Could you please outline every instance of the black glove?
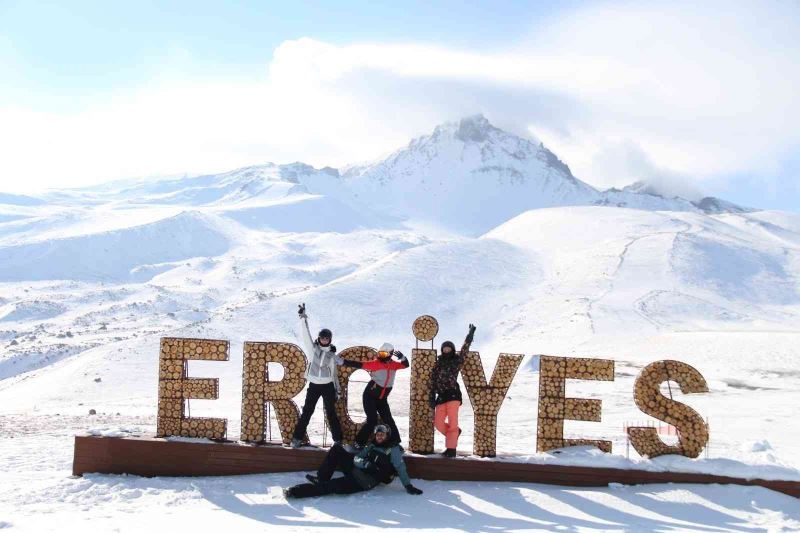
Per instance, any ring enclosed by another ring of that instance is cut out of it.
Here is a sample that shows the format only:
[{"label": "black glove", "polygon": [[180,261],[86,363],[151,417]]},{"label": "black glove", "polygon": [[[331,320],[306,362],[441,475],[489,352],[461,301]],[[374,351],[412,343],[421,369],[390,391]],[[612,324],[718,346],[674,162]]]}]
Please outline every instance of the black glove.
[{"label": "black glove", "polygon": [[305,307],[305,303],[298,305],[298,314],[300,318],[307,318]]},{"label": "black glove", "polygon": [[399,360],[401,360],[405,358],[404,354],[401,352],[397,350],[394,350],[392,354],[393,356]]},{"label": "black glove", "polygon": [[476,328],[473,324],[469,324],[469,332],[466,338],[465,342],[470,343],[473,341],[474,335]]},{"label": "black glove", "polygon": [[417,488],[410,484],[405,486],[405,489],[408,494],[415,495],[419,495],[423,494],[423,491]]},{"label": "black glove", "polygon": [[334,354],[335,354],[337,350],[335,345],[331,344],[327,347],[329,347],[329,351]]},{"label": "black glove", "polygon": [[436,407],[436,400],[435,393],[431,393],[429,396],[429,406],[433,409],[437,408]]}]

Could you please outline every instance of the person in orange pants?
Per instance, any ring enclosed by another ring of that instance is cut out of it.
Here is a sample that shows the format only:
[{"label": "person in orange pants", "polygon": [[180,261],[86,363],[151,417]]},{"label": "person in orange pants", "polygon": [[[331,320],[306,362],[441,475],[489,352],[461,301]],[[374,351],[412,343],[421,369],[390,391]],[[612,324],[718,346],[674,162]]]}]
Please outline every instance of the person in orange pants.
[{"label": "person in orange pants", "polygon": [[461,431],[458,425],[458,412],[462,402],[462,395],[457,378],[472,343],[476,327],[470,323],[469,332],[460,351],[456,353],[454,343],[446,340],[441,346],[441,352],[435,364],[432,375],[432,384],[429,402],[434,411],[434,424],[437,430],[445,436],[446,442],[446,449],[442,454],[447,457],[455,457],[458,439]]}]

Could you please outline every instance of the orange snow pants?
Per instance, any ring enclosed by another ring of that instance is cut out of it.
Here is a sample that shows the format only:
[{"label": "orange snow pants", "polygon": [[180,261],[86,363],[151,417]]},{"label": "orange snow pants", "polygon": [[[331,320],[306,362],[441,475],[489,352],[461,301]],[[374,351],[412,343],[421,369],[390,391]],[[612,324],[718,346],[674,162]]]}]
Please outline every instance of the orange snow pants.
[{"label": "orange snow pants", "polygon": [[451,449],[457,448],[457,443],[459,435],[458,417],[458,413],[461,403],[457,400],[453,400],[443,404],[439,404],[435,408],[434,424],[436,429],[446,437],[446,448]]}]

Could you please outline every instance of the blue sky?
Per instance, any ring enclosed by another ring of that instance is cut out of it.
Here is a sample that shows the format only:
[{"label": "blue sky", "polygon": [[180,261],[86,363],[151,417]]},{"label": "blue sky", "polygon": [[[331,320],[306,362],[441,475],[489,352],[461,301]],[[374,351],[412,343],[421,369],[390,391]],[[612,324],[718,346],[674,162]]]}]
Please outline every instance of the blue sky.
[{"label": "blue sky", "polygon": [[0,2],[0,151],[0,191],[33,192],[44,187],[74,186],[131,176],[221,170],[267,161],[340,165],[379,156],[432,129],[437,123],[480,111],[499,126],[540,139],[570,165],[578,177],[598,187],[620,186],[640,178],[654,181],[672,193],[713,194],[748,205],[800,211],[800,169],[797,90],[800,85],[800,8],[796,2],[753,3],[639,2],[441,2],[287,3],[135,2]]},{"label": "blue sky", "polygon": [[477,42],[484,46],[498,46],[530,32],[541,18],[568,8],[570,2],[478,2],[364,2],[234,2],[226,3],[202,1],[164,2],[38,2],[1,0],[0,5],[0,45],[6,60],[0,64],[5,86],[19,99],[33,92],[32,98],[49,100],[56,109],[80,103],[109,88],[125,88],[170,71],[186,76],[227,76],[247,78],[258,76],[276,47],[287,40],[309,37],[340,45],[363,41],[444,43],[457,46],[469,46]]}]

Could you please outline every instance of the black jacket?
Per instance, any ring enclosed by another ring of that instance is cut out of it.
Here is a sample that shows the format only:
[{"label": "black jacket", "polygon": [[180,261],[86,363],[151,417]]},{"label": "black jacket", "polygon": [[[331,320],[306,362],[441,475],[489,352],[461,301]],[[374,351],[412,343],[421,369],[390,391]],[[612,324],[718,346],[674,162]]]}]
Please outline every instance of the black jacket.
[{"label": "black jacket", "polygon": [[354,468],[349,472],[362,488],[369,489],[381,483],[389,484],[394,479],[395,475],[399,476],[404,486],[409,486],[411,482],[408,476],[403,458],[403,450],[400,445],[387,443],[382,445],[373,442],[367,445],[354,459]]},{"label": "black jacket", "polygon": [[445,346],[449,345],[452,350],[451,354],[446,355],[441,352],[435,364],[432,375],[432,384],[430,396],[430,403],[437,406],[455,400],[462,404],[462,393],[457,378],[465,359],[469,352],[472,338],[468,336],[459,352],[455,352],[455,347],[453,343],[449,341],[445,341],[442,345],[442,351]]}]

